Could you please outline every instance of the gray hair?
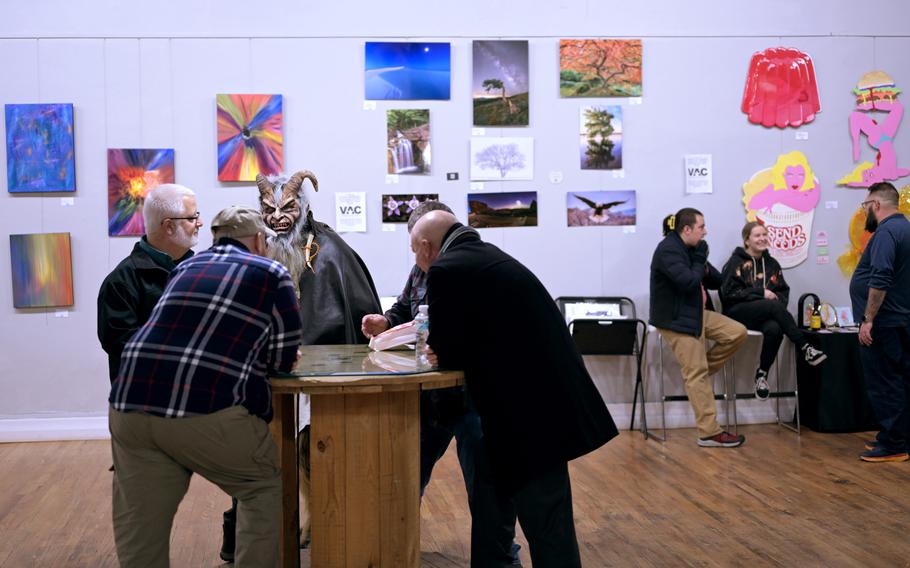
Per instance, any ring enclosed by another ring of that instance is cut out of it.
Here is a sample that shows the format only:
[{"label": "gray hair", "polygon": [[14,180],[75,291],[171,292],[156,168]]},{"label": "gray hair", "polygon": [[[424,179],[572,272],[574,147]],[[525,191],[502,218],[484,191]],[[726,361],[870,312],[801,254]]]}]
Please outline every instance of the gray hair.
[{"label": "gray hair", "polygon": [[194,192],[187,187],[177,184],[162,184],[151,190],[145,198],[143,208],[143,217],[146,233],[155,232],[166,218],[183,216],[185,212],[183,198],[187,196],[195,196]]},{"label": "gray hair", "polygon": [[408,219],[407,228],[409,233],[412,231],[414,226],[420,218],[431,211],[440,210],[450,213],[454,215],[453,211],[448,206],[441,202],[436,200],[429,200],[422,203],[415,208]]}]

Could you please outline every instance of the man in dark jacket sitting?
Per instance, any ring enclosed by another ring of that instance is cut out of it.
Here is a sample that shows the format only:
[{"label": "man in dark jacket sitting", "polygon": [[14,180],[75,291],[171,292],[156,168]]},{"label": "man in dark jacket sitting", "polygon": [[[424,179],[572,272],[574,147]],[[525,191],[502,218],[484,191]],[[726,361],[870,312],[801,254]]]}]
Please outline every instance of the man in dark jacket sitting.
[{"label": "man in dark jacket sitting", "polygon": [[541,282],[523,265],[493,245],[482,242],[477,232],[458,223],[453,214],[433,210],[418,221],[410,235],[418,266],[426,272],[430,325],[429,344],[442,367],[464,370],[467,389],[481,419],[483,449],[476,459],[472,507],[471,565],[476,567],[501,566],[511,562],[507,529],[514,530],[516,512],[529,543],[533,566],[580,567],[567,462],[595,450],[618,434],[614,422],[587,371],[555,303]]},{"label": "man in dark jacket sitting", "polygon": [[[695,413],[699,447],[737,447],[745,442],[744,436],[734,436],[724,431],[717,421],[713,388],[710,379],[734,354],[747,337],[747,330],[743,325],[711,310],[706,288],[717,289],[721,283],[721,275],[708,261],[708,246],[704,239],[707,233],[703,214],[692,208],[684,208],[664,220],[664,238],[657,247],[652,258],[650,273],[650,322],[670,345],[681,366],[686,392]],[[710,339],[715,343],[709,350],[705,342]]]}]

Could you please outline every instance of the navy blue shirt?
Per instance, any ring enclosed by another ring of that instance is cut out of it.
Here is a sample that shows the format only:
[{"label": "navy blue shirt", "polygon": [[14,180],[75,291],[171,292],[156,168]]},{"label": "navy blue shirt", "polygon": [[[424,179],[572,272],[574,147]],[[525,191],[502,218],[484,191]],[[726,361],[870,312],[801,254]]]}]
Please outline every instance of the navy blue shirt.
[{"label": "navy blue shirt", "polygon": [[865,249],[850,282],[850,293],[853,310],[854,320],[858,322],[862,320],[866,308],[869,288],[885,290],[886,297],[874,320],[875,326],[902,327],[910,324],[910,222],[901,214],[894,214],[881,221]]}]

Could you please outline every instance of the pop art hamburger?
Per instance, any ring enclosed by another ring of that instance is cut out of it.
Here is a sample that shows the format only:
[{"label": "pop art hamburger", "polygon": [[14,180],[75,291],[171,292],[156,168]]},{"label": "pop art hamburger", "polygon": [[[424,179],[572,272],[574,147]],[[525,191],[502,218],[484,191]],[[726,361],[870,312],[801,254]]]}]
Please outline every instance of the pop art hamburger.
[{"label": "pop art hamburger", "polygon": [[853,90],[857,98],[856,103],[859,108],[874,109],[877,102],[893,103],[901,89],[895,87],[893,79],[885,71],[872,71],[863,75],[859,81],[856,88]]}]

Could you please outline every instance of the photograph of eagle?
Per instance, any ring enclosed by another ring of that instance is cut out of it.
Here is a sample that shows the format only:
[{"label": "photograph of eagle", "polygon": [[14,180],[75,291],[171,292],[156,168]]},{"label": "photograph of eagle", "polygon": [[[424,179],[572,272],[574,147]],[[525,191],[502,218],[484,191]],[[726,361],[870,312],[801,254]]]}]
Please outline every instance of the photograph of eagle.
[{"label": "photograph of eagle", "polygon": [[589,214],[589,217],[593,222],[598,224],[606,222],[609,217],[609,209],[618,205],[626,203],[628,200],[620,201],[615,201],[604,203],[597,203],[576,194],[572,195],[590,207],[594,212]]}]

